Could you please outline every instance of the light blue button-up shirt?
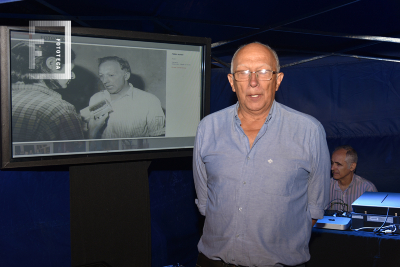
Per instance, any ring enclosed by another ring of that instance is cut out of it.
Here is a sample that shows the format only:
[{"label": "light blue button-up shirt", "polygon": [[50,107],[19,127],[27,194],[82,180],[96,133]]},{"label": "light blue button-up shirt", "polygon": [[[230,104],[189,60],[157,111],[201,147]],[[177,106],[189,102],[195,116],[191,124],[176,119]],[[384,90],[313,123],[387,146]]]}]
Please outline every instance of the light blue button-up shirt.
[{"label": "light blue button-up shirt", "polygon": [[308,261],[310,257],[308,246],[312,225],[312,218],[317,219],[323,218],[325,207],[329,201],[330,159],[324,128],[315,118],[287,107],[274,101],[267,119],[258,134],[251,149],[248,139],[243,130],[237,112],[238,104],[234,105],[205,117],[199,124],[195,143],[193,164],[195,185],[198,199],[197,204],[200,211],[206,217],[202,236],[198,246],[200,252],[212,259],[245,266],[280,266],[276,264],[295,265]]}]

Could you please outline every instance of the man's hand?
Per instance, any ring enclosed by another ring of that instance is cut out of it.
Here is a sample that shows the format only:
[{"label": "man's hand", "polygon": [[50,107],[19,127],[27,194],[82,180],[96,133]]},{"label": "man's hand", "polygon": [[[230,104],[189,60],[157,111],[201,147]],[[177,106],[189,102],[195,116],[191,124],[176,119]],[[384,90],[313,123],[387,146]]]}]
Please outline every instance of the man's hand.
[{"label": "man's hand", "polygon": [[100,129],[106,124],[106,120],[109,118],[108,113],[107,113],[105,114],[104,114],[98,118],[93,118],[95,117],[90,118],[88,124],[88,134],[89,139],[97,138],[96,137]]},{"label": "man's hand", "polygon": [[312,219],[312,228],[314,226],[317,221],[317,219]]}]

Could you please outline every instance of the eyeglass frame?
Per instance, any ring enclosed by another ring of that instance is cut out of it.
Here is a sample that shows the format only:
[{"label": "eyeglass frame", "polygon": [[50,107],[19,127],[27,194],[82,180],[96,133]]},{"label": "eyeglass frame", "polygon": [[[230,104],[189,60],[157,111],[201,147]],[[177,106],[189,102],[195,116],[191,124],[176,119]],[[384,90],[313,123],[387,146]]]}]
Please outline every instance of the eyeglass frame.
[{"label": "eyeglass frame", "polygon": [[[252,73],[256,74],[257,81],[258,79],[258,72],[264,70],[268,72],[269,72],[273,73],[271,75],[275,74],[279,74],[281,72],[271,70],[263,69],[260,70],[252,72],[249,70],[245,70],[237,71],[233,73],[231,73],[232,75],[235,80],[236,81],[240,82],[241,81],[246,81],[244,80],[238,80],[235,78],[235,74],[239,72],[243,72],[247,71],[249,72],[248,75],[248,79],[249,81]],[[263,80],[266,81],[271,81],[273,77],[272,75],[271,78],[267,80]]]}]

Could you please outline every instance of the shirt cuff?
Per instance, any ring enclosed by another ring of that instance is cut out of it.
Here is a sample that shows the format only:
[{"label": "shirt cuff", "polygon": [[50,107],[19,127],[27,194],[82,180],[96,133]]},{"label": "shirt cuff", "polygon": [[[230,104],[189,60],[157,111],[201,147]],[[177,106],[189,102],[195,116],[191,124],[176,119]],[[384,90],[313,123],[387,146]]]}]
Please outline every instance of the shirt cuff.
[{"label": "shirt cuff", "polygon": [[311,204],[310,203],[308,207],[311,215],[312,220],[313,219],[322,219],[324,216],[324,209],[320,207],[317,207]]},{"label": "shirt cuff", "polygon": [[195,204],[196,204],[198,208],[200,213],[204,216],[205,216],[205,213],[206,205],[201,205],[198,199],[195,199]]}]

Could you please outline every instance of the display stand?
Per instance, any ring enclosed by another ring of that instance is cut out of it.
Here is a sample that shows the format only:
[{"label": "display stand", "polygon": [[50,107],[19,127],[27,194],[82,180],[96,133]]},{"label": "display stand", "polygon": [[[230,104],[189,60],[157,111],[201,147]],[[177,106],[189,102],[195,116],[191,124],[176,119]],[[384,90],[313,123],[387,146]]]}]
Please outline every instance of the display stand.
[{"label": "display stand", "polygon": [[83,266],[100,262],[111,267],[151,266],[151,233],[150,204],[148,180],[148,168],[151,161],[141,161],[137,162],[131,162],[90,165],[71,166],[70,171],[71,249],[72,266]]}]

